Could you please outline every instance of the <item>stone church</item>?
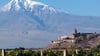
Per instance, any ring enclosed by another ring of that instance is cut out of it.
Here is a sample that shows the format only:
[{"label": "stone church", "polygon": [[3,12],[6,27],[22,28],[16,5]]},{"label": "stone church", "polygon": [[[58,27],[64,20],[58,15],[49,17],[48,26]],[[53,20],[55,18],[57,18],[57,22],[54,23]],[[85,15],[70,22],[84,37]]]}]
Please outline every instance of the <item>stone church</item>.
[{"label": "stone church", "polygon": [[95,33],[97,32],[91,33],[82,33],[78,32],[76,28],[75,28],[72,34],[69,36],[66,35],[58,37],[58,39],[56,40],[51,41],[51,43],[46,47],[44,48],[47,49],[71,49],[74,48],[72,49],[85,48],[96,48],[99,44],[100,46],[100,33]]}]

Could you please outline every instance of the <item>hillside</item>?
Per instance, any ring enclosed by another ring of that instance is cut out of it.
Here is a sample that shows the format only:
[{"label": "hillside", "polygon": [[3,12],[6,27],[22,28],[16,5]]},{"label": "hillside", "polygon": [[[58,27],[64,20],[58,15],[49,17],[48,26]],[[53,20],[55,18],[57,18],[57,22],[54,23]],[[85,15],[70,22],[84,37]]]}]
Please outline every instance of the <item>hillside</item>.
[{"label": "hillside", "polygon": [[99,45],[100,47],[100,33],[95,33],[97,32],[91,33],[81,33],[76,31],[78,30],[75,30],[73,34],[72,32],[72,35],[68,36],[67,35],[63,36],[61,36],[56,40],[53,41],[46,47],[43,49],[81,49],[79,48],[87,49],[96,48],[100,48]]}]

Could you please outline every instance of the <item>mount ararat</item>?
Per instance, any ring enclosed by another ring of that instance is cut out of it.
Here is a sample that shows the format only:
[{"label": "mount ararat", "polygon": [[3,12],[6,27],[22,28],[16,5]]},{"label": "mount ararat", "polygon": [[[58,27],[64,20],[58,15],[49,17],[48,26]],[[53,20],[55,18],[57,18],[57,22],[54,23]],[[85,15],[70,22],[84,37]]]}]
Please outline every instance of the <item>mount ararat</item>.
[{"label": "mount ararat", "polygon": [[100,17],[90,16],[81,16],[75,15],[68,13],[65,12],[59,9],[57,9],[47,5],[40,2],[38,2],[30,0],[11,0],[9,3],[4,6],[0,8],[0,45],[1,43],[0,48],[7,48],[24,47],[30,48],[35,47],[42,47],[46,45],[50,42],[58,37],[58,36],[67,34],[71,33],[74,28],[78,28],[79,31],[86,32],[100,32],[100,27],[99,20],[100,22]]}]

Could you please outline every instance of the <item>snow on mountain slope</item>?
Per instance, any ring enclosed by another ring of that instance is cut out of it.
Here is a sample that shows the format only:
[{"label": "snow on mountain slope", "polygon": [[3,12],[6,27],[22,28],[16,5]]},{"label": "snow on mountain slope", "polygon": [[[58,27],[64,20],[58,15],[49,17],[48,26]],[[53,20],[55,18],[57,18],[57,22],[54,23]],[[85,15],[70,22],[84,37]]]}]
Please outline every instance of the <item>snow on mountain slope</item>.
[{"label": "snow on mountain slope", "polygon": [[14,10],[18,10],[23,9],[24,11],[24,9],[28,10],[29,8],[29,10],[33,9],[35,5],[39,6],[37,5],[42,6],[48,6],[44,4],[39,2],[34,2],[36,1],[32,2],[31,0],[11,0],[5,7],[4,5],[4,9],[5,11]]},{"label": "snow on mountain slope", "polygon": [[47,13],[48,12],[52,13],[56,12],[56,9],[53,8],[48,6],[49,5],[44,4],[40,2],[33,1],[29,0],[11,0],[11,2],[10,2],[2,8],[2,11],[21,11],[30,12],[34,12],[38,13],[45,12],[45,9]]},{"label": "snow on mountain slope", "polygon": [[96,22],[99,22],[100,21],[100,17],[85,16],[81,16],[73,15],[66,13],[58,9],[56,9],[40,2],[33,1],[29,0],[11,0],[9,3],[0,9],[0,44],[3,46],[0,46],[0,48],[6,48],[21,47],[19,46],[24,47],[42,47],[46,45],[54,39],[55,39],[60,35],[67,34],[72,31],[75,27],[79,29],[79,31],[88,32],[93,32],[95,31],[100,32],[100,24]]}]

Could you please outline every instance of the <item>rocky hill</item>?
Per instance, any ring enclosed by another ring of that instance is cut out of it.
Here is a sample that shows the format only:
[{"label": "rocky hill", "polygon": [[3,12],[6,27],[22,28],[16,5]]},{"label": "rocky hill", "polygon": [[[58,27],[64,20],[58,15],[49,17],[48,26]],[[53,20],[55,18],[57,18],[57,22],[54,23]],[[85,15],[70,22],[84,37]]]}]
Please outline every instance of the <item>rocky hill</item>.
[{"label": "rocky hill", "polygon": [[75,32],[70,36],[62,36],[58,38],[60,39],[52,41],[53,42],[43,49],[74,49],[83,48],[87,49],[96,48],[100,48],[100,47],[97,46],[100,46],[100,33],[95,33],[97,32],[91,33],[79,33],[81,32],[77,33],[76,29]]}]

